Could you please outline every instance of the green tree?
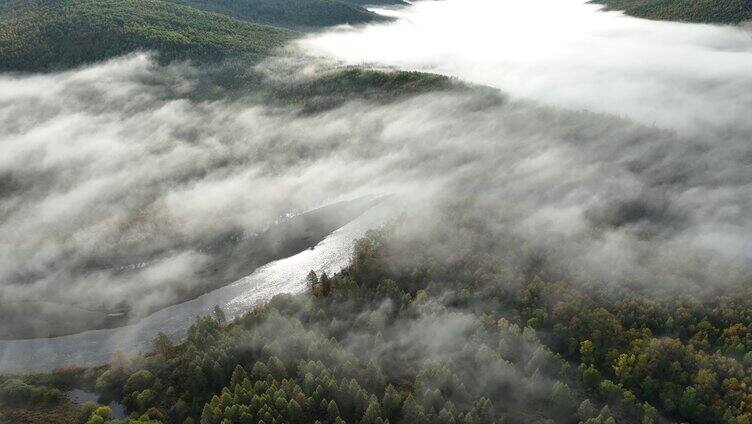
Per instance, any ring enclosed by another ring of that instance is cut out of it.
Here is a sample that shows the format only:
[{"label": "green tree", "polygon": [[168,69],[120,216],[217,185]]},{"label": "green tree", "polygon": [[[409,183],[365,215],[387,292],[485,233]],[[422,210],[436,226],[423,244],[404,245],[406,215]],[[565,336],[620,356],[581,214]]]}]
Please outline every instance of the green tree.
[{"label": "green tree", "polygon": [[234,389],[234,388],[242,383],[246,378],[247,380],[248,375],[246,371],[242,365],[238,364],[233,371],[230,382],[230,387]]},{"label": "green tree", "polygon": [[333,400],[332,400],[328,403],[326,411],[327,415],[327,418],[330,423],[335,423],[340,416],[340,412],[337,403]]},{"label": "green tree", "polygon": [[223,309],[218,305],[215,305],[213,311],[214,318],[215,318],[217,322],[221,325],[225,324],[227,322],[227,318],[225,313]]},{"label": "green tree", "polygon": [[386,388],[382,401],[382,404],[384,408],[384,412],[390,420],[394,421],[400,412],[402,407],[402,397],[393,385],[389,384]]},{"label": "green tree", "polygon": [[159,332],[152,342],[152,346],[154,353],[161,356],[165,358],[169,358],[172,354],[174,347],[172,340],[163,332]]}]

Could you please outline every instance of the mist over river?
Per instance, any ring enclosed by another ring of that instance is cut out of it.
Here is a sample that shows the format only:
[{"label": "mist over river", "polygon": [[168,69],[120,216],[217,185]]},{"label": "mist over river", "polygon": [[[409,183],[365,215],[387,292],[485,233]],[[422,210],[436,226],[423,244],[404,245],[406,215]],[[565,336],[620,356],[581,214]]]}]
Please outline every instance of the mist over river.
[{"label": "mist over river", "polygon": [[[549,254],[547,260],[569,277],[587,269],[589,281],[617,284],[628,280],[677,288],[749,281],[752,259],[752,35],[743,27],[656,22],[628,17],[578,0],[446,0],[417,2],[404,8],[374,10],[397,19],[386,23],[330,29],[293,42],[299,57],[269,59],[257,67],[269,77],[307,80],[331,62],[433,72],[494,89],[458,87],[382,102],[356,98],[316,113],[303,113],[295,106],[270,105],[246,98],[194,100],[196,68],[183,62],[164,66],[141,52],[68,72],[33,75],[0,75],[0,239],[0,302],[53,301],[94,309],[139,311],[146,318],[119,328],[87,331],[62,337],[0,341],[0,372],[43,370],[67,363],[94,364],[107,362],[115,351],[144,352],[159,330],[179,339],[195,317],[220,304],[232,318],[279,293],[301,293],[309,270],[335,272],[349,263],[354,239],[405,211],[427,225],[436,222],[434,204],[460,198],[497,228]],[[211,248],[255,234],[285,215],[340,201],[393,194],[323,240],[315,248],[269,264],[234,283],[176,305],[177,299],[203,288],[203,277],[214,264],[233,263],[235,251],[218,262]]]},{"label": "mist over river", "polygon": [[159,331],[178,340],[198,316],[210,315],[215,305],[220,305],[229,319],[234,319],[279,293],[298,293],[305,289],[304,279],[309,271],[334,273],[346,266],[350,258],[352,246],[355,239],[362,236],[367,229],[381,225],[386,218],[384,209],[377,206],[354,221],[337,230],[314,248],[285,259],[267,264],[243,279],[192,300],[163,309],[131,325],[112,329],[92,330],[63,337],[0,341],[0,373],[26,372],[50,370],[65,364],[80,364],[91,365],[107,363],[117,351],[133,354],[147,352],[151,347],[151,341]]}]

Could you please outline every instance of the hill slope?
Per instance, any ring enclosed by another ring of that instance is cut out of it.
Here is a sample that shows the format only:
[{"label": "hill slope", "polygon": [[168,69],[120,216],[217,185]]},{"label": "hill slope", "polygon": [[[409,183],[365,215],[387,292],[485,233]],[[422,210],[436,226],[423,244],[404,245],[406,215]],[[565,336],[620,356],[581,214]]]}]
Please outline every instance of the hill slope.
[{"label": "hill slope", "polygon": [[212,12],[220,13],[237,18],[254,22],[297,29],[316,28],[347,23],[356,24],[372,21],[382,20],[383,18],[357,5],[338,0],[168,0],[174,3],[181,4]]},{"label": "hill slope", "polygon": [[650,19],[705,23],[737,23],[752,19],[752,0],[593,0],[593,3],[604,4],[610,10],[621,10],[630,15]]},{"label": "hill slope", "polygon": [[21,71],[65,68],[104,59],[136,50],[158,50],[164,59],[190,58],[200,60],[218,59],[229,55],[242,54],[267,55],[273,49],[293,37],[296,33],[286,30],[242,21],[229,17],[159,0],[44,0],[22,1],[15,0],[4,3],[0,8],[0,71]]}]

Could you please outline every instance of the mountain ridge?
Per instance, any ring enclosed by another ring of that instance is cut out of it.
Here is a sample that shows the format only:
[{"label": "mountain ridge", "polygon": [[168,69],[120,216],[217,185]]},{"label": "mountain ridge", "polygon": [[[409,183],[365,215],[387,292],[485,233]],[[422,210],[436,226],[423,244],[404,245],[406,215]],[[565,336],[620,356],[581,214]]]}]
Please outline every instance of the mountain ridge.
[{"label": "mountain ridge", "polygon": [[624,0],[593,0],[590,2],[605,5],[607,10],[620,10],[631,16],[655,20],[678,21],[683,22],[737,24],[752,19],[752,1],[748,0]]}]

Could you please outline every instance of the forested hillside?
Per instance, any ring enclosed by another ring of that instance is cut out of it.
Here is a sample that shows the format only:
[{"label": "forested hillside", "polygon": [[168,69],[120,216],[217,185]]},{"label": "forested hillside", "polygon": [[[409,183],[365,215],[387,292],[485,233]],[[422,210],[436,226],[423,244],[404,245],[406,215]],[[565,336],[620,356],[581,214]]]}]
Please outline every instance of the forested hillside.
[{"label": "forested hillside", "polygon": [[327,72],[314,79],[291,83],[271,84],[268,90],[267,102],[296,105],[305,113],[313,113],[334,108],[354,99],[360,99],[378,102],[390,102],[401,97],[445,90],[451,88],[462,88],[466,86],[445,76],[420,72],[398,71],[385,71],[356,67],[347,67]]},{"label": "forested hillside", "polygon": [[751,364],[750,294],[749,287],[663,297],[634,286],[620,291],[602,283],[588,286],[540,277],[549,273],[544,260],[521,268],[519,259],[537,254],[512,239],[500,237],[470,214],[452,206],[444,211],[443,230],[405,239],[404,222],[368,236],[357,244],[351,265],[335,277],[308,275],[309,292],[299,296],[282,295],[233,323],[226,323],[222,310],[197,321],[189,331],[187,341],[177,346],[162,334],[154,340],[154,352],[142,358],[118,358],[110,366],[78,372],[68,369],[50,375],[8,378],[1,385],[7,423],[29,412],[26,408],[43,398],[55,413],[94,414],[88,422],[101,424],[109,413],[105,408],[93,413],[95,406],[73,407],[54,392],[76,386],[96,388],[105,402],[115,398],[127,405],[132,417],[175,423],[309,423],[525,423],[534,422],[589,423],[689,421],[707,423],[747,423],[752,415]]},{"label": "forested hillside", "polygon": [[737,23],[752,19],[752,0],[593,0],[593,2],[603,4],[612,10],[622,10],[631,15],[649,19],[707,23]]},{"label": "forested hillside", "polygon": [[156,50],[166,60],[190,58],[200,60],[217,59],[236,54],[266,55],[295,35],[287,30],[241,21],[233,18],[159,0],[33,0],[28,2],[17,1],[0,9],[0,71],[35,71],[69,67],[104,59],[138,50]]},{"label": "forested hillside", "polygon": [[[334,275],[308,273],[304,293],[279,295],[232,321],[219,305],[188,328],[171,329],[182,338],[157,333],[145,355],[115,354],[109,364],[89,367],[65,366],[46,374],[0,375],[0,424],[38,423],[315,424],[479,424],[752,423],[752,278],[746,269],[712,272],[730,267],[706,248],[670,255],[634,273],[602,272],[643,266],[651,256],[696,239],[676,236],[696,233],[742,258],[736,264],[749,260],[746,240],[735,245],[722,225],[748,230],[745,203],[724,200],[745,198],[747,144],[717,151],[711,142],[732,144],[736,138],[713,138],[716,127],[700,134],[707,145],[660,127],[651,129],[603,114],[534,106],[488,88],[474,87],[442,75],[335,65],[298,57],[275,58],[279,48],[306,30],[344,23],[357,24],[381,19],[359,5],[401,3],[389,0],[0,0],[0,73],[66,69],[136,51],[156,51],[161,61],[190,60],[201,66],[156,66],[147,55],[132,55],[158,71],[141,78],[154,85],[154,76],[190,67],[190,77],[160,82],[167,89],[137,95],[167,98],[142,110],[166,115],[136,135],[148,145],[117,165],[118,174],[85,174],[80,181],[127,178],[141,162],[178,171],[126,189],[129,194],[163,183],[178,212],[227,197],[251,199],[238,215],[246,215],[277,201],[269,216],[293,209],[283,202],[299,191],[311,191],[310,199],[327,201],[327,187],[353,184],[352,193],[383,192],[319,231],[301,223],[289,230],[306,241],[232,270],[233,260],[255,249],[260,238],[246,238],[241,230],[185,241],[203,255],[186,256],[185,263],[206,259],[201,282],[170,299],[161,286],[141,280],[105,295],[143,299],[157,292],[171,305],[247,275],[262,264],[309,248],[386,197],[401,205],[388,222],[356,241],[349,265]],[[732,24],[752,19],[752,0],[591,0],[610,9],[649,19]],[[147,208],[163,195],[156,191],[124,213],[123,225],[111,225],[123,237],[164,225],[165,209],[148,222]],[[13,147],[46,138],[60,144],[46,156],[82,154],[57,125],[32,138],[13,138]],[[30,323],[43,315],[35,306],[0,299],[0,320]],[[182,171],[177,161],[145,162],[151,150],[185,152],[203,142],[210,146],[179,159],[199,166]],[[237,172],[229,188],[191,192],[173,181],[222,181]],[[131,122],[109,133],[129,133],[143,125],[147,112],[116,114],[110,120]],[[35,189],[20,182],[37,175],[20,173],[0,182],[0,195]],[[178,221],[180,229],[204,221],[228,219],[228,208]],[[12,126],[34,108],[52,114],[73,96],[42,109],[37,103],[8,116]],[[75,204],[52,197],[38,222],[54,221],[53,213]],[[94,391],[98,402],[74,404],[68,390]],[[720,219],[685,212],[698,204],[724,210]],[[183,245],[143,241],[164,257]],[[60,173],[38,170],[39,179],[65,181],[73,165]],[[303,182],[286,190],[274,175],[286,172]],[[450,125],[431,126],[427,115],[410,113],[424,108],[436,114]],[[62,330],[44,326],[52,336],[98,327],[73,328],[69,317]],[[107,405],[114,401],[127,407],[128,418],[117,420]],[[115,161],[110,149],[83,153],[81,164],[97,155]],[[277,248],[285,238],[282,229],[264,234]],[[55,119],[63,124],[86,113],[88,106]],[[98,229],[87,224],[70,233],[83,239]],[[251,137],[271,128],[291,128],[258,141]],[[262,187],[255,196],[233,188],[254,183]],[[189,281],[170,264],[163,271],[182,283]],[[497,105],[510,106],[481,115],[462,113]],[[746,142],[745,128],[720,128]],[[417,99],[387,112],[377,110],[410,97]],[[270,170],[245,178],[257,161]],[[46,76],[31,76],[18,86],[27,89]],[[533,217],[558,231],[537,232]],[[134,347],[129,338],[98,346]],[[314,180],[338,171],[346,176],[321,183]],[[26,166],[49,158],[32,151]],[[347,160],[341,168],[326,158],[339,155]],[[104,258],[104,244],[85,245]],[[159,133],[181,133],[158,145]],[[53,230],[46,230],[39,245],[46,248]],[[706,126],[727,111],[716,107]],[[110,248],[116,260],[124,254],[114,242]],[[343,117],[371,114],[374,118],[350,121]],[[108,141],[96,133],[86,146]],[[362,189],[350,180],[376,180]],[[383,158],[379,139],[370,134],[386,134]],[[697,202],[673,203],[681,197],[697,196]],[[563,242],[542,243],[539,239],[561,236]],[[692,27],[631,20],[662,27]],[[609,255],[590,255],[600,249],[614,249]],[[345,143],[358,155],[334,148]],[[643,87],[682,87],[651,82]],[[410,189],[390,194],[397,183]],[[149,263],[140,257],[125,267]],[[718,81],[703,78],[700,85],[715,85]],[[632,240],[640,249],[621,249]],[[692,275],[707,265],[709,275]],[[629,79],[642,77],[629,66]],[[713,231],[693,226],[706,221]],[[52,351],[31,346],[36,355]],[[225,125],[238,131],[220,134]],[[409,127],[420,131],[393,134]],[[67,276],[56,271],[50,281]]]},{"label": "forested hillside", "polygon": [[348,3],[360,5],[364,6],[373,5],[401,5],[408,4],[404,1],[400,0],[347,0]]},{"label": "forested hillside", "polygon": [[168,0],[175,3],[191,6],[203,10],[225,14],[240,19],[277,26],[299,29],[315,28],[348,23],[353,24],[382,20],[380,16],[370,12],[354,4],[339,0],[193,0]]},{"label": "forested hillside", "polygon": [[273,48],[279,46],[292,37],[294,33],[281,28],[305,30],[340,24],[358,24],[385,19],[356,4],[339,0],[247,0],[241,1],[219,0],[34,0],[28,1],[8,0],[0,5],[0,71],[35,71],[67,68],[112,57],[137,50],[157,50],[165,61],[177,59],[214,60],[236,55],[268,55]]}]

